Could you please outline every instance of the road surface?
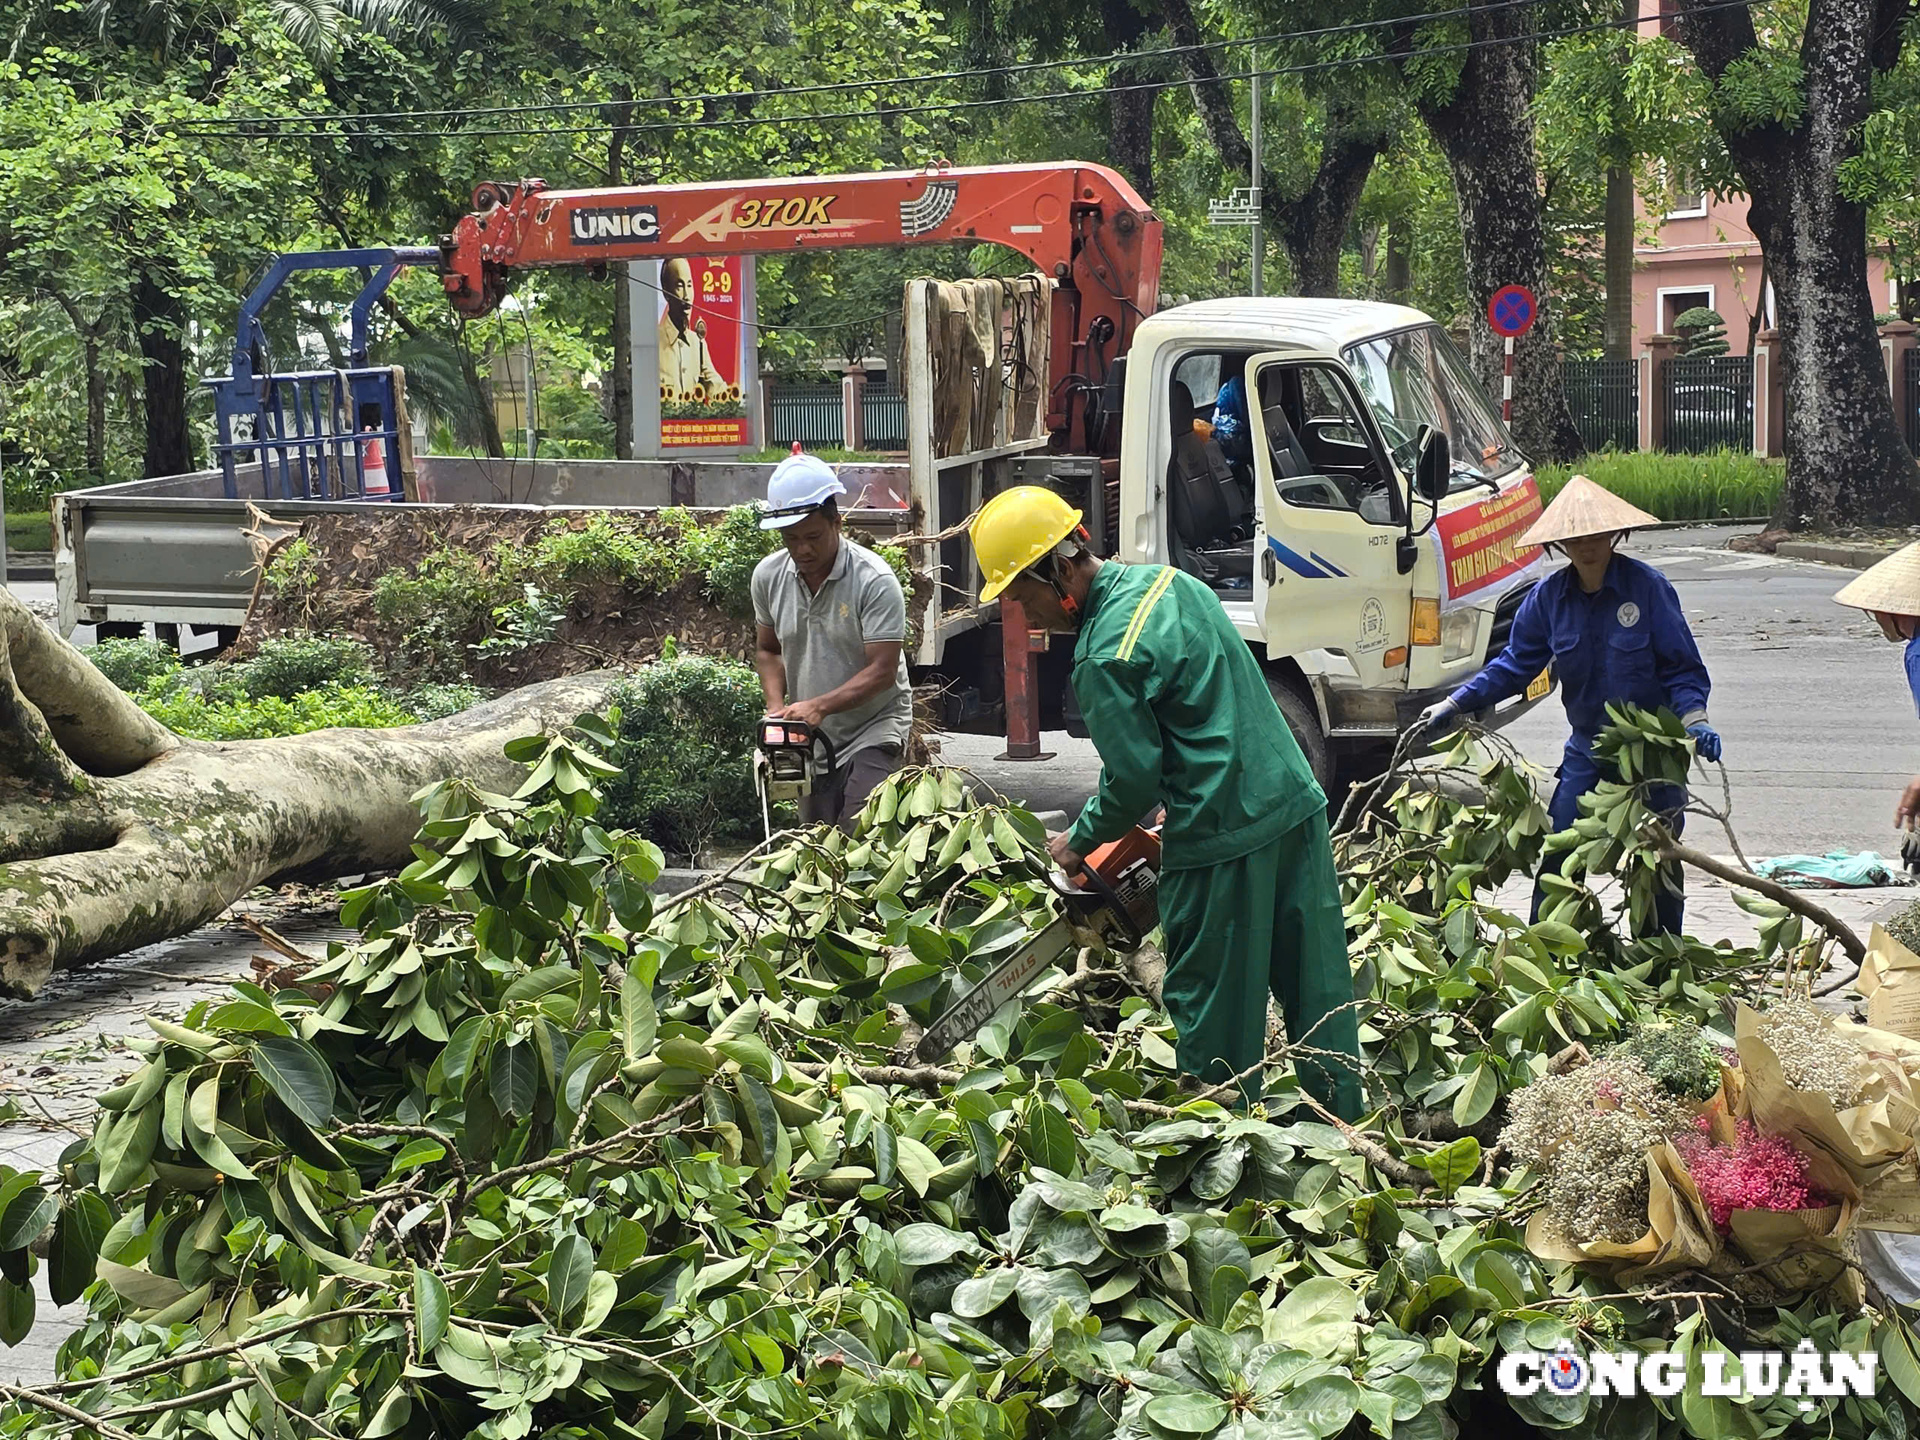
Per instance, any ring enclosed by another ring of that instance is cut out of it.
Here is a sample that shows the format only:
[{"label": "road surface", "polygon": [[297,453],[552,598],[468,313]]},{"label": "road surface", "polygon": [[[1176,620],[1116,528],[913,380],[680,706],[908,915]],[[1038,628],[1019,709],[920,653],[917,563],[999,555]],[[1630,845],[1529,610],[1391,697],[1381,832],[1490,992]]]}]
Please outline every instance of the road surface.
[{"label": "road surface", "polygon": [[[1675,585],[1713,678],[1711,717],[1723,736],[1738,832],[1748,856],[1897,848],[1890,820],[1899,791],[1920,768],[1920,720],[1905,682],[1900,648],[1882,639],[1875,624],[1830,600],[1851,573],[1834,567],[1726,551],[1725,541],[1738,530],[1699,528],[1643,533],[1631,542],[1629,552],[1659,567]],[[1056,758],[1040,765],[995,761],[1003,743],[973,735],[943,739],[943,759],[975,769],[988,782],[1039,810],[1076,811],[1095,786],[1099,764],[1089,742],[1049,732],[1044,743]],[[1551,769],[1567,734],[1564,711],[1551,699],[1506,731],[1531,761]],[[1699,837],[1711,849],[1726,854],[1724,839]]]}]

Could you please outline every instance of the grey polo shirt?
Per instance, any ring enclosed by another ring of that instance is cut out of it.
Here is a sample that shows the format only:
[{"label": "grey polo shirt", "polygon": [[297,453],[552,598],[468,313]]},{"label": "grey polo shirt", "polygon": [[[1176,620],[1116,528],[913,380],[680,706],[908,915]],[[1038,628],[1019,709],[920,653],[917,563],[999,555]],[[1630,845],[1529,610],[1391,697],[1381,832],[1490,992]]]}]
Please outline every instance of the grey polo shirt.
[{"label": "grey polo shirt", "polygon": [[843,534],[836,563],[817,593],[810,594],[792,558],[783,547],[763,559],[752,574],[751,593],[756,621],[773,629],[782,649],[789,701],[815,698],[841,686],[866,666],[865,645],[896,640],[903,645],[894,684],[858,708],[825,717],[823,728],[843,765],[860,749],[883,744],[905,745],[912,722],[911,690],[904,649],[907,628],[905,595],[887,561]]}]

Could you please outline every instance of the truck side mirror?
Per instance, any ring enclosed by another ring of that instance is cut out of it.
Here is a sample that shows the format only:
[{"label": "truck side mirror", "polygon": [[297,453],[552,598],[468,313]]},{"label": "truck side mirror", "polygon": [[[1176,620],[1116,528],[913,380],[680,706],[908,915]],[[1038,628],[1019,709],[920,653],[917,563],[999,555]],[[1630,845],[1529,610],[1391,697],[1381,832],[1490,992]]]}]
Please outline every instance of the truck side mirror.
[{"label": "truck side mirror", "polygon": [[1430,425],[1423,425],[1417,435],[1416,489],[1421,496],[1437,506],[1448,494],[1451,482],[1450,442],[1446,433]]}]

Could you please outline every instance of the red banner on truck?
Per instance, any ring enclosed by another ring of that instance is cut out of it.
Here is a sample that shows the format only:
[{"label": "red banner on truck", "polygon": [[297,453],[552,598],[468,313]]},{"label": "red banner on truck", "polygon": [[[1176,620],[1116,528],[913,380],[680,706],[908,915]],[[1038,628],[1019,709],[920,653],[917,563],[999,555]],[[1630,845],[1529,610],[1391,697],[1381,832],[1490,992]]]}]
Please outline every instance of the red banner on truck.
[{"label": "red banner on truck", "polygon": [[1541,515],[1543,507],[1537,481],[1530,475],[1522,484],[1474,505],[1465,506],[1440,516],[1433,531],[1440,561],[1442,609],[1453,609],[1473,601],[1480,593],[1535,567],[1544,566],[1544,554],[1538,546],[1519,546],[1519,539]]}]

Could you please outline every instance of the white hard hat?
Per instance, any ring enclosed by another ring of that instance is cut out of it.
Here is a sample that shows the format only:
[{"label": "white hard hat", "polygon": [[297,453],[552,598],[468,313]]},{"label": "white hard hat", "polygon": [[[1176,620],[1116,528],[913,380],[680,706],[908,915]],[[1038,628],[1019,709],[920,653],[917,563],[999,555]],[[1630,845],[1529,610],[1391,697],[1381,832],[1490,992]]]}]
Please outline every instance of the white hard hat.
[{"label": "white hard hat", "polygon": [[817,457],[803,452],[796,442],[793,452],[775,467],[769,481],[768,494],[760,522],[762,530],[780,529],[796,524],[827,500],[848,493],[832,468]]}]

